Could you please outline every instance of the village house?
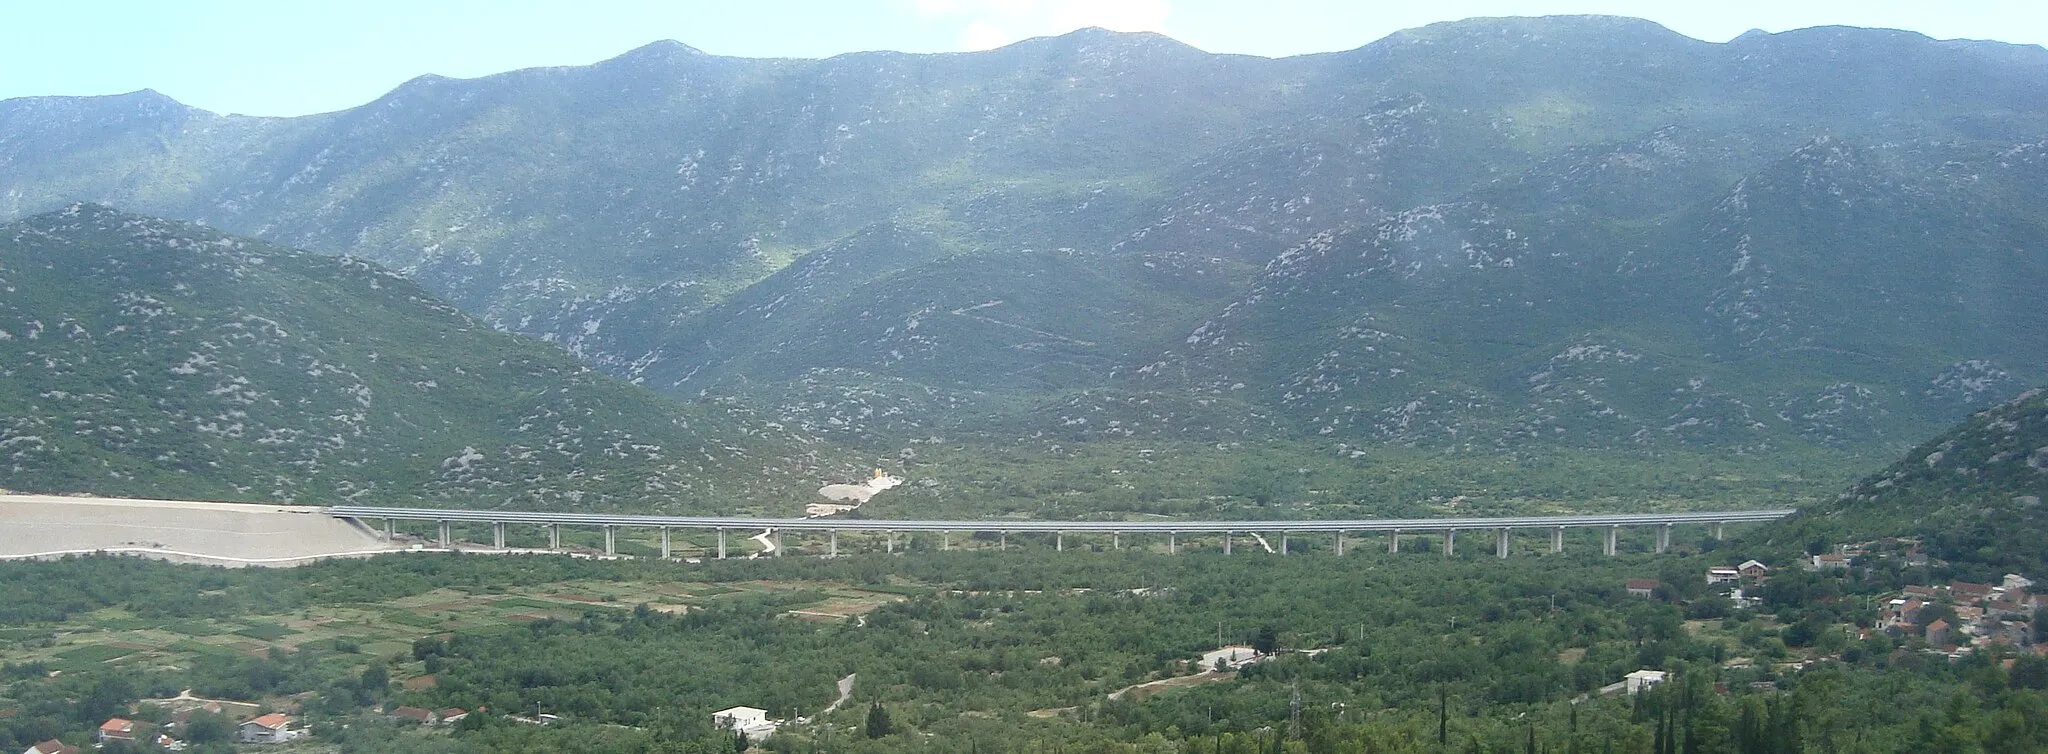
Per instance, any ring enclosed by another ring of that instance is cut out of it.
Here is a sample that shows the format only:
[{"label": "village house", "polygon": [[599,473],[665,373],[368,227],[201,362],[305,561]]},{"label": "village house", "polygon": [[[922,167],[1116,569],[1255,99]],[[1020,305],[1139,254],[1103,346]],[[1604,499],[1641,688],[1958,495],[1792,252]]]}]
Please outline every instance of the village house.
[{"label": "village house", "polygon": [[1902,597],[1892,599],[1880,611],[1877,626],[1882,629],[1896,629],[1903,630],[1907,627],[1917,624],[1919,612],[1926,604],[1919,598]]},{"label": "village house", "polygon": [[1824,554],[1812,556],[1812,567],[1817,570],[1844,569],[1848,568],[1850,564],[1848,556],[1839,554]]},{"label": "village house", "polygon": [[1926,639],[1930,645],[1937,647],[1946,647],[1951,645],[1950,625],[1945,619],[1938,619],[1926,626]]},{"label": "village house", "polygon": [[1742,578],[1753,583],[1760,582],[1768,577],[1769,567],[1759,561],[1752,559],[1736,566]]},{"label": "village house", "polygon": [[1725,583],[1738,582],[1741,578],[1740,570],[1734,567],[1712,567],[1707,570],[1706,583],[1710,585]]},{"label": "village house", "polygon": [[[1956,620],[1952,627],[1958,627],[1962,633],[1970,635],[1978,635],[1980,627],[1987,621],[1987,614],[1983,608],[1970,606],[1959,606],[1955,608]],[[1990,622],[1996,624],[1995,619]]]},{"label": "village house", "polygon": [[1909,585],[1902,588],[1902,594],[1911,598],[1917,598],[1924,601],[1931,601],[1941,596],[1942,590],[1938,587],[1918,585]]},{"label": "village house", "polygon": [[461,708],[450,708],[439,710],[435,714],[439,725],[453,725],[459,722],[468,716],[468,711]]},{"label": "village house", "polygon": [[1662,583],[1654,579],[1629,579],[1624,583],[1627,594],[1632,597],[1649,598],[1653,597],[1655,590]]},{"label": "village house", "polygon": [[1633,696],[1650,689],[1664,682],[1667,678],[1667,673],[1663,671],[1642,669],[1627,674],[1624,678],[1624,689],[1627,694]]},{"label": "village house", "polygon": [[290,741],[297,737],[297,732],[289,729],[291,718],[281,713],[268,713],[243,722],[237,727],[237,739],[243,743],[281,743]]},{"label": "village house", "polygon": [[111,741],[131,742],[137,741],[135,721],[118,718],[109,719],[100,725],[95,734],[95,741],[102,744]]},{"label": "village house", "polygon": [[387,716],[397,721],[425,725],[434,723],[436,719],[435,713],[431,710],[423,708],[408,706],[400,706],[390,711]]},{"label": "village house", "polygon": [[1957,604],[1980,604],[1991,597],[1993,590],[1992,585],[1955,581],[1948,586],[1948,594]]},{"label": "village house", "polygon": [[774,733],[778,726],[777,722],[769,720],[765,710],[749,707],[739,706],[715,712],[712,717],[714,728],[733,731],[745,734],[750,741],[759,741]]},{"label": "village house", "polygon": [[23,754],[80,754],[81,748],[65,744],[55,739],[51,739],[34,745],[25,750]]},{"label": "village house", "polygon": [[1997,618],[2024,618],[2031,615],[2031,611],[2027,609],[2025,605],[2012,599],[2002,598],[1985,602],[1983,608],[1987,615]]}]

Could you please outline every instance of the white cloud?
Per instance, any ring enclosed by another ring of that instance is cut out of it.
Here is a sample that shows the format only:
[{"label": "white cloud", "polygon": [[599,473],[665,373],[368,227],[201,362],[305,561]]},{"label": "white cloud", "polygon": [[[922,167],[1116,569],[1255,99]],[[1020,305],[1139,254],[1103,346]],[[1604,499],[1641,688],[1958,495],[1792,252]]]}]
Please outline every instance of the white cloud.
[{"label": "white cloud", "polygon": [[923,18],[960,23],[957,43],[960,50],[986,50],[1032,37],[1055,35],[1091,26],[1126,32],[1146,31],[1167,33],[1167,20],[1171,12],[1171,0],[914,0],[915,10]]}]

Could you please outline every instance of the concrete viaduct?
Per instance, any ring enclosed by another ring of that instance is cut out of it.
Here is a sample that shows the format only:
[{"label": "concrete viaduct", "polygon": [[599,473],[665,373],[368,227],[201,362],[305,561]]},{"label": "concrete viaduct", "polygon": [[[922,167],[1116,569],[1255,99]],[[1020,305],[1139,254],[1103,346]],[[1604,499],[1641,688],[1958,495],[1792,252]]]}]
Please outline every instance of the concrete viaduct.
[{"label": "concrete viaduct", "polygon": [[440,546],[451,545],[451,523],[490,523],[495,547],[503,549],[508,524],[545,526],[551,549],[561,549],[560,531],[563,526],[601,528],[606,555],[615,554],[618,529],[659,530],[662,558],[671,557],[671,529],[716,531],[718,559],[727,557],[727,530],[762,531],[762,537],[772,536],[774,555],[786,553],[781,544],[782,531],[825,532],[829,538],[828,555],[839,555],[838,532],[885,532],[888,552],[894,552],[897,533],[936,532],[945,537],[942,549],[950,549],[952,532],[999,532],[1004,550],[1010,533],[1051,533],[1057,549],[1063,549],[1066,533],[1110,534],[1114,547],[1121,550],[1123,534],[1165,535],[1169,553],[1178,552],[1181,534],[1223,534],[1223,552],[1230,553],[1235,534],[1281,534],[1280,554],[1288,553],[1289,535],[1314,533],[1332,535],[1337,555],[1343,555],[1348,533],[1386,533],[1388,552],[1398,552],[1402,534],[1442,533],[1444,555],[1454,555],[1457,534],[1462,531],[1493,531],[1497,557],[1507,558],[1512,530],[1550,531],[1550,552],[1562,552],[1566,528],[1592,528],[1604,531],[1604,553],[1615,556],[1622,527],[1653,529],[1656,553],[1669,549],[1673,527],[1680,524],[1706,524],[1718,540],[1726,523],[1770,521],[1793,514],[1787,509],[1639,514],[1408,519],[1228,521],[1055,521],[987,520],[975,521],[696,517],[343,506],[324,508],[327,514],[367,526],[366,520],[382,520],[385,539],[392,539],[395,521],[437,521]]}]

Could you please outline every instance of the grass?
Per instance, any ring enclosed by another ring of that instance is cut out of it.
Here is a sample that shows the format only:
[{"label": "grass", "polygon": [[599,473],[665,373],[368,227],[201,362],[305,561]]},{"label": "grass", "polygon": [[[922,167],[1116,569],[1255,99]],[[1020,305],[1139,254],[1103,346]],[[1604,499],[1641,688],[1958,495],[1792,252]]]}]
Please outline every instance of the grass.
[{"label": "grass", "polygon": [[439,628],[444,627],[446,621],[404,610],[390,610],[381,614],[385,619],[395,623],[422,628]]},{"label": "grass", "polygon": [[274,641],[289,636],[302,633],[295,629],[275,623],[259,622],[252,622],[250,626],[233,633],[243,636],[268,641]]},{"label": "grass", "polygon": [[160,625],[163,630],[195,637],[216,636],[229,632],[225,629],[214,625],[209,621],[193,619],[174,621]]},{"label": "grass", "polygon": [[[413,641],[423,636],[453,632],[482,635],[523,629],[525,622],[513,616],[574,616],[590,610],[629,610],[638,603],[687,604],[725,595],[758,600],[781,608],[808,610],[821,619],[860,614],[899,596],[925,591],[915,584],[873,586],[804,580],[730,583],[688,582],[622,582],[575,580],[505,588],[501,596],[471,595],[452,590],[413,595],[384,602],[314,606],[289,614],[240,616],[233,622],[203,619],[137,619],[125,613],[80,614],[60,625],[0,629],[0,639],[16,639],[16,644],[0,644],[0,662],[43,661],[68,672],[82,671],[137,654],[150,646],[151,656],[176,662],[178,656],[240,656],[286,639],[292,647],[329,650],[347,645],[350,658],[409,657]],[[27,641],[82,631],[91,631],[93,643],[59,648],[27,646]],[[592,601],[560,599],[556,594],[575,595]]]},{"label": "grass", "polygon": [[101,664],[133,654],[137,650],[104,644],[81,645],[60,652],[56,655],[69,667],[88,667],[92,665]]},{"label": "grass", "polygon": [[541,600],[528,597],[509,597],[493,600],[490,604],[494,607],[505,609],[522,609],[549,610],[562,609],[570,606],[560,602]]}]

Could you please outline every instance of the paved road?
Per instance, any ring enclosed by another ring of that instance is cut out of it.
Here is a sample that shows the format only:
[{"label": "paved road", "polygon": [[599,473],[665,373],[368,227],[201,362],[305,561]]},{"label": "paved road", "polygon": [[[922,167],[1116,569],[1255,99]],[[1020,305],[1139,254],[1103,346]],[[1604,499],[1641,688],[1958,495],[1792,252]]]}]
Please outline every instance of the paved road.
[{"label": "paved road", "polygon": [[950,531],[1149,533],[1429,531],[1614,526],[1651,526],[1664,524],[1753,522],[1780,519],[1795,512],[1789,509],[1556,516],[1470,517],[1407,519],[1299,520],[1252,520],[1042,521],[1003,519],[971,520],[901,520],[806,518],[794,519],[633,515],[586,513],[335,506],[324,509],[330,515],[341,518],[473,522],[490,522],[646,528],[757,529],[800,531]]}]

